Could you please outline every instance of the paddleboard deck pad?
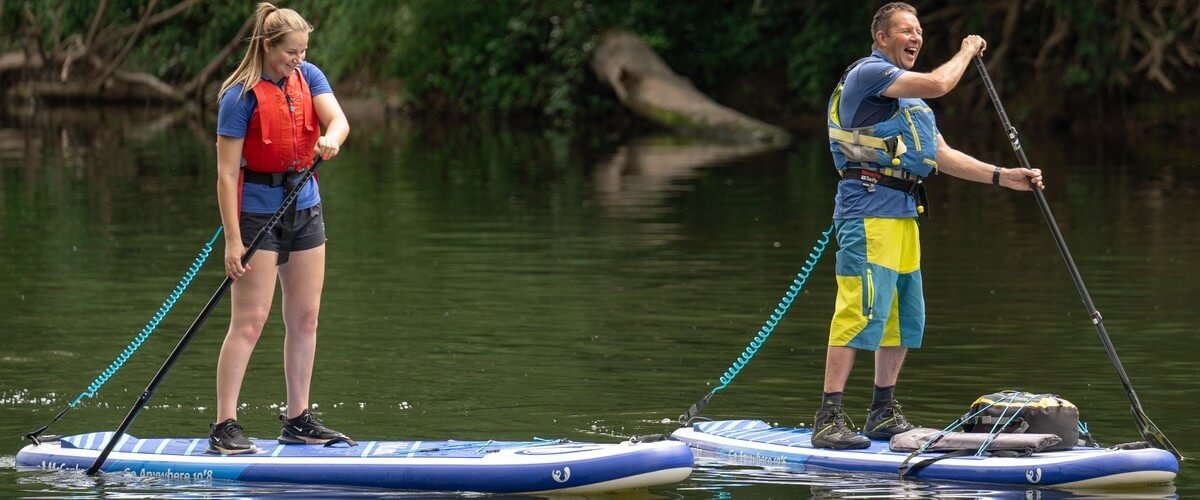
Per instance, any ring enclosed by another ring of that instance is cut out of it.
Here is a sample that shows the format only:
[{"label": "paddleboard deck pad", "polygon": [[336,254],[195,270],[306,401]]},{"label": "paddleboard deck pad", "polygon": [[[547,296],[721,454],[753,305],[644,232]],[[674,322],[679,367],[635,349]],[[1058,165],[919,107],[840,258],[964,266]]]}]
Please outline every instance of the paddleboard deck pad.
[{"label": "paddleboard deck pad", "polygon": [[[1145,486],[1171,483],[1178,472],[1178,461],[1170,452],[1154,448],[1127,450],[1076,446],[1072,450],[1039,453],[1015,458],[969,456],[943,459],[908,476],[919,479],[1019,486],[1040,486],[1060,488],[1100,488]],[[886,441],[872,441],[870,448],[858,450],[817,449],[811,446],[811,429],[772,426],[760,420],[704,421],[675,431],[671,437],[699,450],[726,457],[772,464],[789,465],[836,472],[897,474],[908,453],[890,451]],[[913,458],[909,464],[940,455],[940,453],[925,453]]]},{"label": "paddleboard deck pad", "polygon": [[[668,441],[603,444],[553,440],[522,442],[500,441],[359,441],[358,446],[282,445],[273,440],[252,440],[261,449],[260,453],[224,456],[207,453],[207,439],[141,439],[124,435],[102,466],[102,471],[181,480],[207,481],[212,480],[357,486],[409,490],[502,493],[586,493],[650,487],[681,481],[692,472],[693,451],[684,443]],[[62,469],[89,469],[112,436],[111,431],[71,436],[22,448],[16,456],[17,468]]]}]

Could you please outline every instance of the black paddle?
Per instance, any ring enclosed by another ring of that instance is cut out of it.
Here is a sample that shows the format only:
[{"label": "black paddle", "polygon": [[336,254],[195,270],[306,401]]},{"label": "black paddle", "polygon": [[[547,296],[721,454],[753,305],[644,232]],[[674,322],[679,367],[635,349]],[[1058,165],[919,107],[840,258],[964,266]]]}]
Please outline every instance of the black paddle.
[{"label": "black paddle", "polygon": [[[96,475],[107,458],[133,421],[145,406],[183,351],[233,283],[233,278],[228,276],[222,282],[173,350],[117,429],[91,467],[85,472],[89,475]],[[278,209],[253,239],[242,259],[242,264],[246,266],[266,236],[281,219],[286,211],[291,208],[304,185],[311,179],[322,160],[318,156],[311,167],[303,172],[296,185],[287,195]]]},{"label": "black paddle", "polygon": [[[1094,305],[1043,193],[1035,186],[1032,191],[1051,231],[1054,239],[1085,306],[1129,399],[1134,420],[1143,439],[1155,447],[1169,451],[1182,460],[1183,456],[1170,442],[1162,431],[1152,422],[1143,409],[1103,324],[1101,315]],[[993,102],[1021,166],[1025,168],[1031,168],[1028,160],[1019,142],[1018,133],[1007,116],[981,57],[975,57],[974,61]]]}]

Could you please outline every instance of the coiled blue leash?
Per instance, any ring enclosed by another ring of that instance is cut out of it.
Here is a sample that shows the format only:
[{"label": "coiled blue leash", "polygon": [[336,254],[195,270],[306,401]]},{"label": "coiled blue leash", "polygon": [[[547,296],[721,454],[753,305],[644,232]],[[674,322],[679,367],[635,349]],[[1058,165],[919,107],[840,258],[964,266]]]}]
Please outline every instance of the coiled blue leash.
[{"label": "coiled blue leash", "polygon": [[769,338],[777,325],[782,319],[801,290],[824,252],[834,228],[833,224],[822,233],[801,270],[794,279],[792,284],[782,298],[773,312],[750,343],[719,379],[720,383],[698,401],[690,407],[688,411],[681,415],[678,422],[682,425],[690,425],[700,411],[716,393],[726,388],[749,362]]},{"label": "coiled blue leash", "polygon": [[106,369],[97,376],[85,391],[81,393],[47,425],[25,436],[36,444],[39,436],[85,398],[94,397],[99,390],[124,364],[150,336],[186,290],[212,251],[212,247],[223,230],[223,226],[219,226],[214,234],[202,248],[197,256],[177,285],[140,332]]}]

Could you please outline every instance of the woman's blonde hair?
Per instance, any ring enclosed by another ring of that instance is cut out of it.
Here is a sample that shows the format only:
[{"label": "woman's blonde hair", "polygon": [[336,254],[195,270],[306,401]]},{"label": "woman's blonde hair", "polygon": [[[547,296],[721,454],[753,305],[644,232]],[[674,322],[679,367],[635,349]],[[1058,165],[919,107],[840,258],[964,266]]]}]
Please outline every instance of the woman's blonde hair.
[{"label": "woman's blonde hair", "polygon": [[291,9],[281,9],[268,2],[258,3],[254,16],[254,28],[245,55],[236,69],[223,83],[217,95],[218,102],[227,90],[238,83],[242,84],[240,99],[261,79],[263,68],[264,40],[268,40],[273,44],[277,44],[289,33],[300,31],[307,33],[313,31],[313,27],[298,13]]}]

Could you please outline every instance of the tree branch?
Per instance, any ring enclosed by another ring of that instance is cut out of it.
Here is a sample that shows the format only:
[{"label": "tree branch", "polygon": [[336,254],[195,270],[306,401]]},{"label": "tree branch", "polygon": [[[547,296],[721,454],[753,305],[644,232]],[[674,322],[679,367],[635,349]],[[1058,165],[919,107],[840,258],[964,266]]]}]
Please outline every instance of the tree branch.
[{"label": "tree branch", "polygon": [[184,96],[173,86],[147,73],[116,70],[113,75],[114,79],[128,83],[140,85],[155,91],[165,97],[175,101],[182,101]]},{"label": "tree branch", "polygon": [[1035,71],[1039,71],[1047,66],[1052,50],[1065,40],[1070,35],[1072,23],[1069,15],[1065,15],[1057,19],[1053,30],[1043,43],[1035,59],[1034,64]]},{"label": "tree branch", "polygon": [[99,4],[91,22],[90,27],[86,36],[84,39],[84,44],[86,47],[90,47],[94,41],[98,31],[100,23],[103,17],[107,7],[107,0],[100,0]]},{"label": "tree branch", "polygon": [[47,61],[48,59],[43,46],[42,46],[38,37],[37,23],[37,18],[30,7],[26,6],[24,10],[24,14],[26,21],[25,25],[22,31],[24,43],[24,49],[27,54],[27,58],[31,60],[36,59],[42,61]]},{"label": "tree branch", "polygon": [[1020,16],[1021,0],[1011,0],[1008,5],[1002,32],[1000,44],[990,58],[992,64],[988,64],[989,69],[998,69],[1004,66],[1006,56],[1012,45],[1013,37],[1017,27]]},{"label": "tree branch", "polygon": [[7,72],[17,70],[32,68],[34,69],[42,67],[43,61],[36,58],[30,58],[31,54],[27,54],[25,50],[17,50],[0,54],[0,75]]},{"label": "tree branch", "polygon": [[199,97],[211,76],[242,43],[250,32],[253,26],[254,18],[248,18],[238,32],[214,58],[189,82],[183,86],[182,94],[186,95],[190,95]]},{"label": "tree branch", "polygon": [[[175,5],[148,19],[144,29],[148,29],[156,27],[164,23],[174,17],[186,11],[201,1],[199,0],[186,0]],[[141,30],[136,25],[126,27],[107,34],[100,34],[101,42],[106,43],[131,35]]]},{"label": "tree branch", "polygon": [[103,70],[98,78],[94,79],[92,83],[92,87],[99,87],[108,79],[128,54],[143,31],[153,10],[157,6],[158,0],[150,0],[149,4],[146,6],[133,34],[129,37],[121,51],[115,56]]},{"label": "tree branch", "polygon": [[[1158,37],[1152,26],[1142,17],[1140,9],[1135,5],[1131,9],[1131,19],[1146,42],[1147,46],[1145,54],[1133,67],[1134,71],[1144,70],[1147,78],[1156,81],[1168,92],[1175,92],[1175,86],[1166,75],[1163,69],[1164,55],[1165,50],[1171,36],[1170,32]],[[1161,23],[1161,14],[1157,18]]]},{"label": "tree branch", "polygon": [[922,12],[920,18],[922,24],[931,26],[942,22],[948,19],[962,18],[962,5],[958,3],[953,3],[949,5],[936,10],[932,10],[928,12]]}]

